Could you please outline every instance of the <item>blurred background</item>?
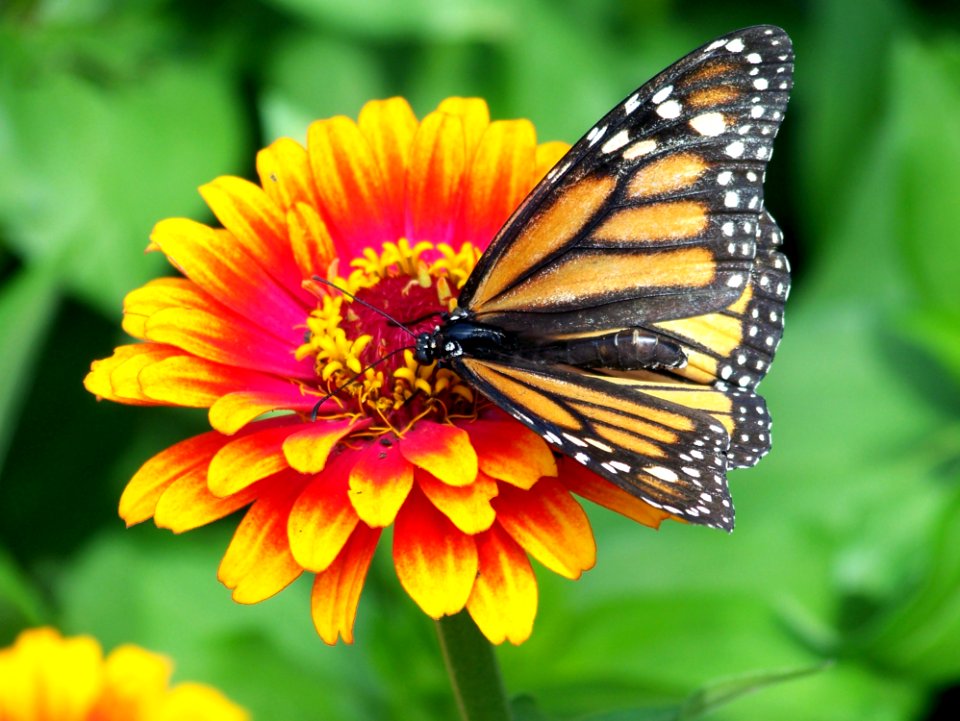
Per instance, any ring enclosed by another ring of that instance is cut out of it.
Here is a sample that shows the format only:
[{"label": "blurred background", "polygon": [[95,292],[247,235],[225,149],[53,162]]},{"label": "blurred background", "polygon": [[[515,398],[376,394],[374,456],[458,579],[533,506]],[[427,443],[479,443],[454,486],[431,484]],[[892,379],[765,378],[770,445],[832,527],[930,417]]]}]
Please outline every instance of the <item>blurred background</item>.
[{"label": "blurred background", "polygon": [[546,712],[568,719],[597,711],[674,704],[708,683],[835,662],[826,670],[745,696],[711,714],[710,719],[851,720],[943,719],[960,696],[960,12],[952,1],[796,0],[774,8],[765,0],[493,0],[250,0],[197,3],[181,0],[2,0],[0,13],[0,645],[7,645],[22,627],[44,623],[97,636],[109,648],[128,640],[175,657],[178,678],[212,682],[263,719],[447,719],[454,713],[431,622],[401,593],[387,552],[378,556],[361,602],[355,647],[328,648],[315,636],[308,614],[308,579],[257,607],[236,606],[214,576],[236,519],[178,537],[146,525],[126,531],[115,513],[120,491],[140,463],[173,442],[206,429],[205,413],[98,404],[80,386],[89,364],[124,341],[119,328],[122,295],[156,275],[172,273],[160,256],[142,254],[154,222],[175,215],[213,223],[195,188],[220,174],[254,177],[254,152],[282,134],[303,141],[310,120],[340,113],[354,116],[367,99],[404,94],[421,116],[447,95],[482,95],[497,118],[529,117],[543,140],[574,140],[636,85],[695,47],[735,28],[763,22],[782,25],[796,41],[796,89],[768,176],[767,204],[783,226],[796,274],[784,341],[772,373],[761,386],[774,416],[775,450],[757,469],[731,473],[739,526],[733,535],[667,523],[659,533],[591,508],[599,549],[598,566],[575,584],[541,572],[541,605],[533,637],[525,645],[498,650],[509,692],[530,694]]}]

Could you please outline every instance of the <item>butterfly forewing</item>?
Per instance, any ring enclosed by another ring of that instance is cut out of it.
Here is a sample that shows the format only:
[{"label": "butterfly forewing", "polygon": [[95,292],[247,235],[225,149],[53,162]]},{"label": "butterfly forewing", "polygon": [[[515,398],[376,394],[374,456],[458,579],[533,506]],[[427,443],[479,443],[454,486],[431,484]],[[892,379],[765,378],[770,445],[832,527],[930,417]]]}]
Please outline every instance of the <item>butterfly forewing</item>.
[{"label": "butterfly forewing", "polygon": [[554,333],[619,328],[704,314],[724,309],[740,297],[748,281],[756,251],[756,233],[763,205],[762,180],[792,82],[792,49],[786,33],[773,27],[755,27],[733,33],[691,53],[618,104],[552,169],[494,239],[461,293],[459,304],[483,321],[517,333]]}]

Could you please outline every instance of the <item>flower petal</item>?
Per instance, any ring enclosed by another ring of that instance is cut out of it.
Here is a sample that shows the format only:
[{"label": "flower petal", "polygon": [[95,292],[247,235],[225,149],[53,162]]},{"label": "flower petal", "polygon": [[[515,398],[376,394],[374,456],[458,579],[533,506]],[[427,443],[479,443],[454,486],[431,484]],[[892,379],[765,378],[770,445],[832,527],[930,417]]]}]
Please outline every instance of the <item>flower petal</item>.
[{"label": "flower petal", "polygon": [[470,435],[470,440],[478,456],[480,470],[498,480],[507,482],[525,490],[531,488],[541,476],[557,476],[557,466],[552,452],[544,440],[534,432],[513,419],[504,416],[501,420],[482,420],[461,425]]},{"label": "flower petal", "polygon": [[498,493],[497,482],[480,472],[474,483],[464,486],[452,486],[433,478],[430,474],[420,471],[416,476],[419,487],[435,507],[445,515],[460,530],[468,534],[477,534],[490,528],[496,518],[496,514],[490,502]]},{"label": "flower petal", "polygon": [[263,422],[249,429],[249,433],[229,440],[211,459],[208,472],[208,483],[210,491],[216,496],[225,497],[238,492],[257,481],[287,468],[288,464],[283,452],[283,442],[297,426],[288,421],[279,426],[275,423]]},{"label": "flower petal", "polygon": [[142,340],[146,340],[145,327],[146,321],[156,312],[172,307],[209,309],[215,305],[220,312],[229,312],[190,280],[180,277],[164,277],[154,279],[127,294],[123,302],[123,328],[129,335]]},{"label": "flower petal", "polygon": [[218,301],[238,314],[289,341],[292,348],[296,348],[302,340],[302,326],[307,314],[306,306],[296,300],[289,290],[281,285],[240,245],[232,234],[224,231],[217,231],[199,223],[184,219],[168,219],[157,223],[151,235],[152,242],[163,251],[182,272]]},{"label": "flower petal", "polygon": [[313,182],[313,178],[306,149],[299,143],[289,138],[280,138],[257,154],[256,165],[261,184],[264,190],[276,206],[287,212],[301,202],[315,208],[320,203]]},{"label": "flower petal", "polygon": [[464,606],[473,587],[478,567],[477,549],[472,537],[462,533],[444,516],[431,505],[416,487],[397,516],[394,533],[393,556],[398,577],[402,586],[427,615],[435,618],[459,612]]},{"label": "flower petal", "polygon": [[493,502],[498,521],[511,536],[531,555],[552,571],[572,579],[578,578],[583,571],[593,567],[596,559],[596,545],[588,519],[583,509],[555,478],[543,478],[531,489],[525,492],[505,484],[500,486],[500,495]]},{"label": "flower petal", "polygon": [[4,693],[2,711],[4,720],[86,721],[103,684],[102,653],[100,645],[92,637],[82,636],[64,639],[52,628],[38,628],[21,631],[13,648],[0,652],[0,669]]},{"label": "flower petal", "polygon": [[316,186],[322,202],[322,214],[340,250],[348,257],[359,256],[362,248],[370,246],[376,247],[383,241],[397,239],[400,229],[390,224],[387,208],[389,200],[377,159],[366,138],[351,119],[341,116],[312,123],[308,130],[308,154]]},{"label": "flower petal", "polygon": [[212,494],[208,488],[206,468],[202,467],[194,472],[180,477],[165,490],[156,505],[154,516],[156,527],[166,528],[175,533],[182,533],[206,525],[222,518],[255,501],[262,490],[262,484],[251,485],[227,497],[219,497]]},{"label": "flower petal", "polygon": [[197,308],[167,308],[154,313],[144,324],[145,335],[149,340],[177,347],[201,358],[226,365],[293,378],[311,379],[316,374],[311,359],[296,360],[291,345],[232,314],[226,315]]},{"label": "flower petal", "polygon": [[207,721],[213,719],[217,721],[250,721],[250,714],[243,708],[233,702],[217,689],[201,684],[188,682],[179,684],[169,691],[159,709],[155,709],[155,715],[151,714],[150,721]]},{"label": "flower petal", "polygon": [[291,550],[296,560],[302,567],[315,572],[323,571],[333,562],[356,527],[359,519],[348,498],[348,472],[344,463],[340,461],[315,477],[297,499],[291,511],[288,527]]},{"label": "flower petal", "polygon": [[381,534],[381,529],[372,529],[361,522],[356,528],[336,560],[323,572],[316,576],[311,597],[311,611],[316,630],[326,644],[335,645],[339,636],[348,644],[353,642],[353,630],[358,604],[364,581]]},{"label": "flower petal", "polygon": [[620,489],[575,461],[564,460],[561,467],[560,480],[567,489],[592,502],[607,508],[648,527],[658,529],[663,519],[674,517],[667,512],[656,508]]},{"label": "flower petal", "polygon": [[489,531],[475,537],[479,559],[479,571],[476,582],[467,604],[467,609],[481,631],[493,644],[499,644],[506,640],[519,645],[530,636],[537,610],[538,596],[537,582],[531,565],[524,550],[496,523]]},{"label": "flower petal", "polygon": [[406,499],[413,483],[414,475],[414,467],[402,457],[396,444],[385,446],[379,443],[372,443],[360,452],[349,473],[349,498],[360,519],[370,527],[386,527],[393,523],[397,513]]},{"label": "flower petal", "polygon": [[450,114],[460,119],[464,129],[465,156],[468,161],[472,159],[483,135],[490,123],[489,109],[486,101],[481,98],[448,97],[441,101],[437,108],[436,113]]},{"label": "flower petal", "polygon": [[474,242],[484,248],[517,207],[532,187],[536,152],[536,133],[531,122],[524,120],[492,122],[484,132],[465,178],[464,197],[457,238]]},{"label": "flower petal", "polygon": [[273,278],[277,284],[305,301],[310,297],[301,288],[302,276],[294,260],[287,237],[285,218],[286,214],[260,186],[238,177],[222,176],[200,187],[200,193],[225,229],[229,231],[250,257]]},{"label": "flower petal", "polygon": [[299,203],[286,214],[290,237],[291,250],[304,278],[310,278],[314,275],[326,276],[330,264],[336,256],[336,250],[328,229],[315,207],[303,203]]},{"label": "flower petal", "polygon": [[224,394],[257,385],[263,377],[259,372],[231,367],[188,355],[172,355],[144,366],[136,373],[136,380],[145,396],[167,404],[189,407],[209,407]]},{"label": "flower petal", "polygon": [[239,525],[219,567],[218,579],[233,592],[232,597],[236,602],[247,604],[256,603],[272,596],[294,581],[303,570],[294,559],[289,546],[287,531],[288,516],[295,500],[305,484],[305,479],[291,471],[281,483],[271,484],[271,491],[262,495],[247,512]]},{"label": "flower petal", "polygon": [[112,400],[132,405],[160,405],[161,401],[151,398],[144,394],[139,381],[140,370],[150,365],[182,354],[180,350],[172,347],[150,343],[119,346],[109,358],[95,361],[91,364],[91,370],[84,380],[84,387],[99,398]]},{"label": "flower petal", "polygon": [[390,227],[398,229],[403,228],[404,188],[412,144],[418,126],[418,122],[408,102],[404,98],[395,97],[385,100],[368,101],[359,112],[358,123],[361,132],[366,138],[372,151],[375,161],[382,172]]},{"label": "flower petal", "polygon": [[445,483],[456,486],[463,486],[474,482],[478,472],[478,459],[467,432],[454,426],[426,421],[420,421],[399,443],[401,453],[405,458],[416,466],[423,469]]},{"label": "flower petal", "polygon": [[170,486],[182,478],[196,476],[205,484],[210,459],[228,442],[228,438],[216,432],[208,432],[180,442],[168,448],[144,463],[131,479],[124,490],[120,500],[119,513],[129,527],[153,516],[158,502]]},{"label": "flower petal", "polygon": [[406,183],[406,211],[405,236],[414,241],[428,239],[435,243],[452,241],[462,192],[462,180],[467,164],[463,121],[457,116],[436,112],[428,115],[421,124],[415,136]]},{"label": "flower petal", "polygon": [[304,424],[303,428],[290,435],[283,444],[283,452],[290,466],[299,472],[310,474],[322,471],[331,452],[340,440],[352,431],[370,423],[370,419],[359,421],[351,419],[345,420],[325,420],[321,418],[312,423]]},{"label": "flower petal", "polygon": [[262,414],[276,410],[310,411],[316,403],[317,397],[305,395],[301,386],[287,381],[282,381],[264,376],[257,380],[256,387],[249,390],[229,393],[221,397],[210,406],[209,417],[211,426],[222,433],[232,435]]},{"label": "flower petal", "polygon": [[115,648],[107,657],[104,663],[104,688],[88,718],[106,721],[112,719],[135,719],[149,717],[167,694],[168,684],[173,671],[173,666],[169,659],[136,646],[128,644]]}]

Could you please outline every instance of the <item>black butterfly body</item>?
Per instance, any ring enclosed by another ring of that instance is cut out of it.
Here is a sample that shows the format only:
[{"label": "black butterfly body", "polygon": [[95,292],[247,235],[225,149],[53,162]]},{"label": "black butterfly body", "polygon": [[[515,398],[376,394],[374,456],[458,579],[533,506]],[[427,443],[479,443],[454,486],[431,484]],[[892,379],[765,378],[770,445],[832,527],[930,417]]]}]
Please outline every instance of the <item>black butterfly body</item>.
[{"label": "black butterfly body", "polygon": [[762,182],[792,85],[793,53],[789,37],[777,27],[757,26],[731,33],[689,54],[627,97],[590,130],[546,176],[497,234],[460,292],[458,307],[432,332],[417,336],[416,358],[423,364],[438,360],[561,451],[642,500],[683,520],[732,530],[734,517],[725,471],[755,464],[770,448],[769,418],[763,399],[753,391],[767,371],[782,334],[784,304],[789,288],[789,264],[779,251],[780,231],[764,208]]}]

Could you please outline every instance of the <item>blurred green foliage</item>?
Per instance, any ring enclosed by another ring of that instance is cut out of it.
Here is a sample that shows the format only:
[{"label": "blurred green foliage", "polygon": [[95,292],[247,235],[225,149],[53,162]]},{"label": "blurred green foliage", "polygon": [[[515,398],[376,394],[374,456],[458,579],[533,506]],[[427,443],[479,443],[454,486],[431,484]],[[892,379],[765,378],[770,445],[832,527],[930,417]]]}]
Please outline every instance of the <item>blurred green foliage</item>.
[{"label": "blurred green foliage", "polygon": [[[9,0],[0,7],[0,595],[0,642],[7,644],[23,626],[45,623],[98,636],[108,648],[128,640],[174,656],[178,678],[212,682],[264,719],[446,719],[454,715],[431,624],[400,591],[386,554],[375,563],[361,605],[355,647],[325,648],[311,629],[306,581],[256,607],[236,607],[214,576],[234,520],[178,538],[148,527],[124,531],[114,509],[124,482],[148,456],[205,426],[204,414],[98,405],[79,385],[89,363],[119,344],[122,295],[165,269],[161,258],[141,254],[153,222],[173,215],[213,222],[194,188],[221,173],[252,177],[254,152],[280,134],[302,139],[309,120],[339,113],[355,116],[364,100],[402,93],[422,115],[448,94],[480,94],[489,100],[495,117],[530,117],[542,138],[572,140],[632,88],[691,48],[736,27],[767,21],[785,26],[797,44],[796,92],[770,170],[766,201],[783,225],[796,273],[785,341],[764,390],[775,418],[775,451],[757,469],[732,475],[740,525],[732,536],[671,523],[655,534],[606,512],[592,512],[600,553],[597,568],[576,584],[542,572],[540,613],[530,642],[499,651],[509,689],[536,699],[523,718],[609,712],[604,718],[684,718],[615,711],[632,708],[697,708],[713,719],[896,721],[937,717],[937,695],[960,682],[960,14],[952,4],[890,0],[799,0],[775,9],[761,0],[621,0],[613,3],[578,0],[251,0],[192,3],[185,0]],[[714,708],[716,700],[832,659],[833,666]]]}]

